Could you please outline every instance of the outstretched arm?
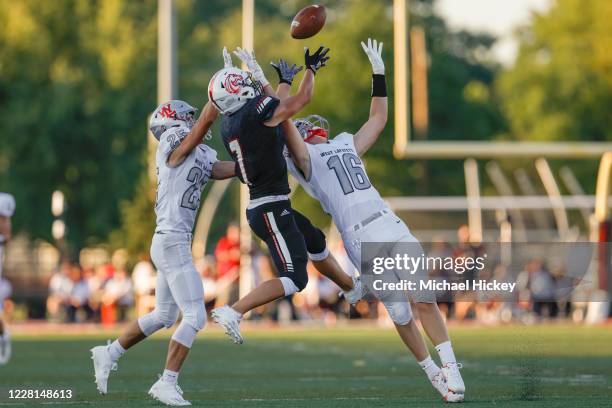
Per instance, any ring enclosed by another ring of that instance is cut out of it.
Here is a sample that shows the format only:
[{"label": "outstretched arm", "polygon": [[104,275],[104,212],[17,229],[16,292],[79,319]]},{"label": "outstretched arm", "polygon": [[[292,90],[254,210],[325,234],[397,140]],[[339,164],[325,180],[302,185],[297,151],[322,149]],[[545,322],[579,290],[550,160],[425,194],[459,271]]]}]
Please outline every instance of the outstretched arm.
[{"label": "outstretched arm", "polygon": [[235,176],[235,163],[232,161],[218,161],[213,165],[212,172],[212,179],[218,180],[222,180],[230,178]]},{"label": "outstretched arm", "polygon": [[298,130],[292,120],[287,120],[282,123],[283,130],[286,138],[286,144],[291,155],[291,158],[295,165],[300,169],[306,180],[310,180],[311,164],[309,151]]},{"label": "outstretched arm", "polygon": [[382,59],[382,49],[383,43],[378,44],[376,40],[368,39],[368,44],[361,43],[372,65],[373,72],[372,81],[372,97],[369,118],[354,136],[354,142],[356,150],[360,156],[366,153],[369,149],[376,141],[384,129],[388,116],[388,100],[386,91],[385,70],[384,63]]},{"label": "outstretched arm", "polygon": [[208,101],[202,110],[202,111],[197,121],[190,132],[175,150],[169,155],[167,163],[171,167],[175,167],[181,164],[197,145],[199,145],[211,127],[218,115],[217,109]]},{"label": "outstretched arm", "polygon": [[311,56],[309,49],[305,47],[305,60],[306,70],[299,87],[298,92],[294,95],[286,97],[279,105],[276,109],[271,119],[263,124],[270,126],[275,126],[292,117],[304,108],[311,100],[314,88],[314,78],[317,71],[326,64],[330,57],[326,56],[330,49],[322,46]]},{"label": "outstretched arm", "polygon": [[291,86],[294,78],[303,68],[302,66],[298,66],[294,64],[290,66],[284,59],[280,59],[278,63],[271,62],[272,67],[275,69],[279,78],[279,84],[277,88],[275,97],[281,100],[281,101],[289,97],[290,93]]},{"label": "outstretched arm", "polygon": [[[263,123],[267,126],[273,127],[278,125],[290,118],[301,110],[305,105],[309,103],[313,93],[314,83],[314,77],[317,71],[324,66],[329,59],[327,55],[329,49],[322,46],[311,56],[309,49],[305,47],[305,64],[307,68],[306,72],[301,82],[298,92],[294,95],[286,98],[277,106],[271,118]],[[262,83],[265,93],[269,95],[275,95],[274,91],[265,77],[261,68],[255,59],[254,53],[238,48],[235,53],[247,66],[256,80]]]}]

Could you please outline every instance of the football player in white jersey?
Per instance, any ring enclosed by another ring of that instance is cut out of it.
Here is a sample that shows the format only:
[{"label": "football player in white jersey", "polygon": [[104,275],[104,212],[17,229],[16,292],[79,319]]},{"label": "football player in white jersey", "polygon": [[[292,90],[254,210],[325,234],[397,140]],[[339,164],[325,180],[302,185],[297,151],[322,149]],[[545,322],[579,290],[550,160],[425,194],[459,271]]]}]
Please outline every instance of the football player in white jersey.
[{"label": "football player in white jersey", "polygon": [[[11,217],[13,216],[15,209],[15,200],[13,196],[7,193],[0,192],[0,280],[2,277],[2,272],[3,266],[5,245],[11,239],[12,230]],[[4,294],[0,291],[0,365],[8,363],[11,355],[11,345],[9,333],[3,318],[3,307],[5,299]]]},{"label": "football player in white jersey", "polygon": [[[287,122],[284,127],[290,154],[288,158],[289,169],[309,194],[320,201],[325,211],[331,215],[342,236],[348,255],[358,271],[361,265],[361,242],[414,243],[421,247],[408,228],[388,207],[368,178],[361,158],[375,142],[385,127],[388,113],[384,63],[382,57],[382,43],[368,39],[368,45],[361,43],[373,67],[372,98],[369,118],[355,135],[344,132],[329,141],[327,121],[318,115],[294,121],[295,127]],[[401,338],[412,352],[434,386],[449,403],[463,401],[465,388],[448,335],[446,326],[432,293],[410,293],[409,297],[417,307],[422,324],[427,334],[436,347],[442,363],[441,370],[434,362],[413,319],[409,301],[390,301],[387,295],[371,291],[383,302]],[[279,95],[281,99],[289,95],[289,86],[284,86]]]},{"label": "football player in white jersey", "polygon": [[149,395],[167,405],[182,406],[191,404],[183,398],[177,382],[178,374],[198,332],[203,329],[206,321],[202,281],[193,264],[191,248],[192,234],[202,191],[209,179],[225,179],[235,176],[234,162],[218,161],[216,151],[201,143],[217,116],[217,111],[210,102],[205,105],[198,120],[194,123],[196,109],[183,101],[173,100],[159,106],[152,114],[149,128],[159,142],[156,157],[158,183],[155,209],[157,218],[156,228],[151,247],[151,257],[157,269],[156,306],[152,312],[139,318],[119,338],[105,346],[98,346],[91,349],[97,387],[100,393],[106,394],[109,372],[117,369],[117,361],[128,349],[164,327],[169,329],[177,320],[179,309],[183,318],[170,340],[164,373],[149,391]]}]

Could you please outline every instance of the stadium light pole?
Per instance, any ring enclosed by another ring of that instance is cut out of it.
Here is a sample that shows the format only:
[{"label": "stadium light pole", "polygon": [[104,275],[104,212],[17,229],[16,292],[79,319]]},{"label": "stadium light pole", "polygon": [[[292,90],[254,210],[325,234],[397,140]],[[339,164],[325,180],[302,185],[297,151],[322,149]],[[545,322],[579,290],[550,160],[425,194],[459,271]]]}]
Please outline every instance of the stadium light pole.
[{"label": "stadium light pole", "polygon": [[[176,17],[174,4],[174,0],[158,0],[158,50],[157,73],[157,103],[160,104],[166,101],[177,98],[177,75],[178,71],[177,56],[177,40]],[[150,179],[155,181],[156,175],[155,153],[156,155],[157,142],[151,132],[148,132],[148,170]]]},{"label": "stadium light pole", "polygon": [[598,239],[599,243],[598,254],[599,266],[598,270],[599,280],[599,289],[603,291],[609,291],[612,284],[610,277],[610,264],[612,256],[608,243],[611,241],[611,230],[609,198],[611,190],[612,172],[612,151],[606,153],[602,156],[598,172],[596,186],[596,197],[595,216],[599,226],[599,230]]},{"label": "stadium light pole", "polygon": [[475,159],[470,158],[464,161],[464,168],[466,188],[466,194],[468,210],[468,224],[470,236],[470,242],[477,243],[481,243],[483,238],[482,217],[479,175],[478,172],[478,165]]},{"label": "stadium light pole", "polygon": [[419,139],[426,139],[427,137],[429,123],[428,118],[428,90],[427,67],[427,53],[425,36],[425,32],[422,27],[415,26],[410,31],[410,36],[411,64],[410,68],[412,80],[411,82],[412,94],[412,124],[414,128],[415,137]]},{"label": "stadium light pole", "polygon": [[409,69],[408,50],[408,28],[409,24],[408,15],[408,0],[394,0],[393,4],[394,62],[394,114],[395,140],[393,150],[394,156],[399,157],[406,151],[408,141],[410,137],[410,107],[408,73]]},{"label": "stadium light pole", "polygon": [[[244,184],[240,184],[240,252],[241,250],[240,265],[239,294],[241,298],[252,290],[253,282],[253,269],[251,255],[251,244],[252,240],[251,231],[246,218],[246,211],[249,201],[249,194],[248,187]],[[255,0],[243,0],[242,5],[242,48],[249,50],[254,50],[254,34]],[[248,68],[243,64],[242,69]]]}]

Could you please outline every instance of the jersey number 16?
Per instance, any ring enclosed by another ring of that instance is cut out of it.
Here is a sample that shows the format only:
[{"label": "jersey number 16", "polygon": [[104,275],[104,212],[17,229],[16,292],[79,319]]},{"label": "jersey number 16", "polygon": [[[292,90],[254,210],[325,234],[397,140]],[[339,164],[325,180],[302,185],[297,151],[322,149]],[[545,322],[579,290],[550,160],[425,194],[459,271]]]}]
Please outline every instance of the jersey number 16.
[{"label": "jersey number 16", "polygon": [[334,171],[343,191],[345,195],[352,193],[355,189],[360,190],[365,190],[371,187],[371,185],[364,170],[361,166],[362,162],[359,157],[358,157],[352,153],[344,153],[341,158],[337,155],[332,156],[328,159],[327,164],[328,168]]}]

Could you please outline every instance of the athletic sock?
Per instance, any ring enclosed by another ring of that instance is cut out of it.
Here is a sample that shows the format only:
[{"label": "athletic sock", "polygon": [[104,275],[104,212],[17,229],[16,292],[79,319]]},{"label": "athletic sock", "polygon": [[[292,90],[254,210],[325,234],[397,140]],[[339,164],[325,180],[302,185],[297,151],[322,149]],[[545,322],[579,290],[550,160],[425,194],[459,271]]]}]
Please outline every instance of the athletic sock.
[{"label": "athletic sock", "polygon": [[428,356],[427,358],[420,362],[418,363],[425,372],[427,376],[430,380],[440,371],[440,368],[439,368],[431,357],[432,356]]},{"label": "athletic sock", "polygon": [[179,373],[166,369],[165,368],[162,377],[162,381],[174,384],[178,383],[177,382]]},{"label": "athletic sock", "polygon": [[111,360],[114,362],[118,361],[118,359],[127,351],[121,345],[117,339],[108,346],[108,350],[110,354]]},{"label": "athletic sock", "polygon": [[446,365],[448,363],[456,363],[456,359],[450,340],[445,342],[441,343],[435,347],[439,355],[442,365]]}]

